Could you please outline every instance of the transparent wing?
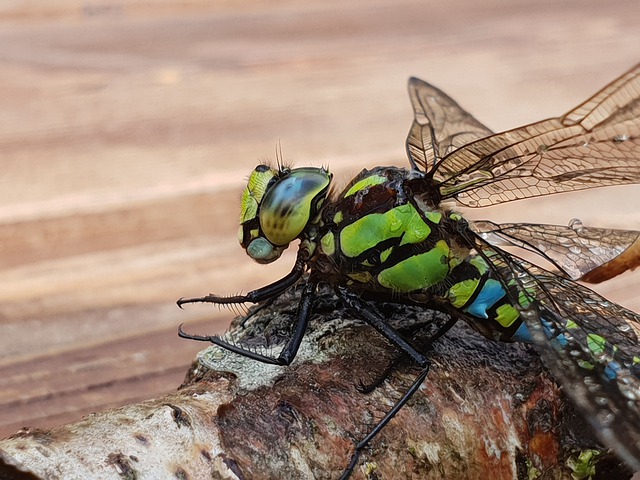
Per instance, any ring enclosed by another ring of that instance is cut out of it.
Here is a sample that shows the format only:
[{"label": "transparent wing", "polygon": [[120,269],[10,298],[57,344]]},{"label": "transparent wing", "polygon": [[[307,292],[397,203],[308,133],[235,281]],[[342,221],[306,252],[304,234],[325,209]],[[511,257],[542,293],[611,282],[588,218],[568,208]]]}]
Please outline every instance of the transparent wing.
[{"label": "transparent wing", "polygon": [[493,246],[507,245],[516,246],[534,252],[549,261],[573,280],[580,280],[592,283],[599,283],[640,265],[640,231],[586,227],[578,220],[574,220],[568,226],[519,223],[498,224],[488,221],[472,222],[470,228]]},{"label": "transparent wing", "polygon": [[409,89],[416,116],[407,141],[407,147],[411,161],[427,167],[435,163],[430,175],[439,183],[442,198],[455,198],[465,206],[480,207],[530,197],[603,186],[640,183],[640,63],[581,105],[561,117],[549,119],[467,143],[486,133],[486,129],[444,94],[433,87],[421,83]]},{"label": "transparent wing", "polygon": [[409,81],[408,87],[410,98],[414,112],[414,120],[406,141],[406,149],[412,168],[427,171],[431,170],[443,157],[464,145],[488,136],[494,133],[478,121],[441,90],[413,76]]},{"label": "transparent wing", "polygon": [[640,469],[640,349],[638,342],[640,330],[640,315],[610,301],[589,289],[564,277],[554,274],[521,259],[517,259],[476,237],[477,250],[487,261],[508,292],[510,302],[521,307],[521,315],[545,363],[555,377],[563,386],[564,390],[593,426],[603,442],[614,449],[635,470]]}]

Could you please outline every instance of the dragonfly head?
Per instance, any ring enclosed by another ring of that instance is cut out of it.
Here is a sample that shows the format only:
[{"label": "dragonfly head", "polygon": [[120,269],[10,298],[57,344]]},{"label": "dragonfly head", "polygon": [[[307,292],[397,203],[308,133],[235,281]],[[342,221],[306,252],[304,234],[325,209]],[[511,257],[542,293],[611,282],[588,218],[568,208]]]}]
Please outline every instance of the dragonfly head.
[{"label": "dragonfly head", "polygon": [[259,165],[252,172],[242,196],[239,241],[250,257],[260,263],[270,263],[278,259],[293,240],[302,236],[309,226],[317,223],[319,210],[327,194],[332,174],[323,168],[306,167],[293,169],[285,168],[275,169],[265,165]]}]

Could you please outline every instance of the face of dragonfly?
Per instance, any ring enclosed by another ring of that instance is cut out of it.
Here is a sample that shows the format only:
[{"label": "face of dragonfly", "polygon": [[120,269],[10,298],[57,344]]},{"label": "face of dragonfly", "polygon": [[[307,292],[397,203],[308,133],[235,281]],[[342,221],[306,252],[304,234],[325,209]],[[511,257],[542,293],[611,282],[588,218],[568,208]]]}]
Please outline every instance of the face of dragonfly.
[{"label": "face of dragonfly", "polygon": [[242,196],[239,241],[249,256],[259,263],[270,263],[278,259],[293,240],[302,236],[308,226],[317,220],[320,208],[327,194],[332,174],[321,168],[306,167],[293,169],[283,168],[278,170],[265,165],[259,165],[252,172]]}]

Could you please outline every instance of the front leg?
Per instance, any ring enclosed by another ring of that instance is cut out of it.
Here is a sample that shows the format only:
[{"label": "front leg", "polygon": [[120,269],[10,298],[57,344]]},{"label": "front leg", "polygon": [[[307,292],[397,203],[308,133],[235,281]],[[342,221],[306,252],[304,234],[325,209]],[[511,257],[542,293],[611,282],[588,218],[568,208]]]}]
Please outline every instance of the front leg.
[{"label": "front leg", "polygon": [[[302,293],[296,314],[296,327],[294,333],[280,353],[277,357],[262,354],[228,342],[216,335],[204,336],[186,333],[182,328],[182,324],[179,328],[178,333],[181,338],[202,341],[208,341],[225,349],[244,356],[248,358],[269,364],[278,365],[288,365],[292,362],[296,355],[301,343],[309,321],[317,284],[309,281],[308,280],[303,289]],[[271,288],[274,284],[265,287],[265,289]],[[228,297],[231,298],[245,298],[243,297]]]},{"label": "front leg", "polygon": [[296,263],[292,271],[284,277],[271,284],[249,292],[245,295],[226,296],[221,296],[210,294],[202,297],[186,298],[180,298],[176,303],[181,309],[184,304],[193,303],[214,303],[220,305],[225,305],[247,303],[256,303],[273,298],[281,294],[287,289],[295,284],[302,276],[304,269],[304,265],[300,266]]},{"label": "front leg", "polygon": [[225,296],[227,297],[210,294],[202,297],[186,298],[181,298],[177,301],[177,305],[182,309],[182,305],[189,303],[214,303],[220,305],[228,305],[246,303],[256,303],[277,297],[294,284],[302,277],[312,252],[310,248],[306,243],[302,242],[298,251],[295,263],[290,273],[284,277],[268,285],[249,292],[245,295]]}]

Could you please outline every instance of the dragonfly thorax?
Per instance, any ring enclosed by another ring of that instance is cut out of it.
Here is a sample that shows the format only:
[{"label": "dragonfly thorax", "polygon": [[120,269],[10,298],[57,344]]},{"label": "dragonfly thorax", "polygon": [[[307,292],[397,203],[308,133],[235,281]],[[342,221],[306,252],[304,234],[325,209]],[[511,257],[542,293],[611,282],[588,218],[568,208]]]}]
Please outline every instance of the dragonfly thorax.
[{"label": "dragonfly thorax", "polygon": [[327,194],[332,174],[323,168],[305,167],[293,169],[283,168],[277,170],[265,165],[258,165],[250,175],[247,186],[243,192],[239,236],[239,241],[249,256],[260,263],[270,263],[278,259],[293,240],[302,236],[307,229],[318,217],[318,213]]}]

